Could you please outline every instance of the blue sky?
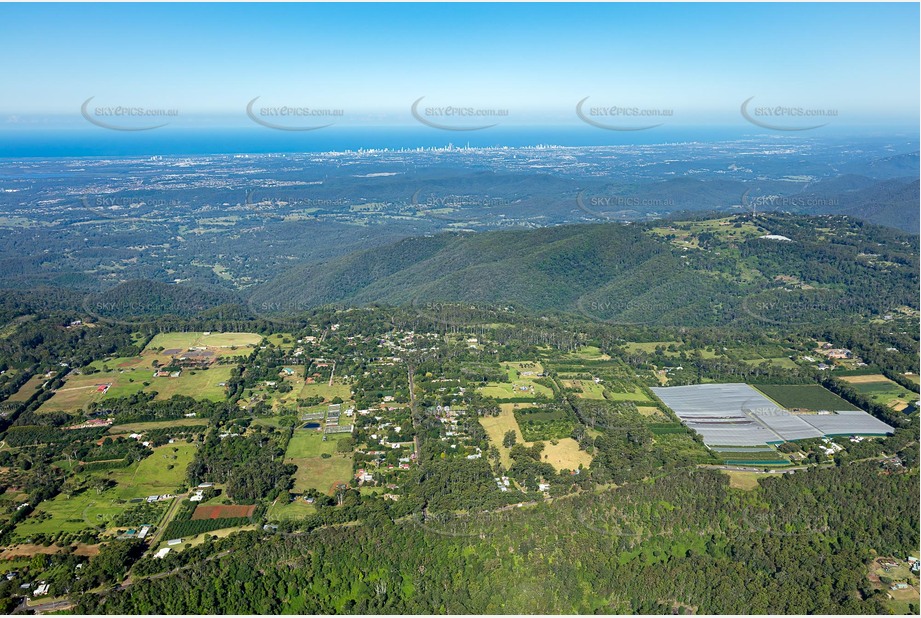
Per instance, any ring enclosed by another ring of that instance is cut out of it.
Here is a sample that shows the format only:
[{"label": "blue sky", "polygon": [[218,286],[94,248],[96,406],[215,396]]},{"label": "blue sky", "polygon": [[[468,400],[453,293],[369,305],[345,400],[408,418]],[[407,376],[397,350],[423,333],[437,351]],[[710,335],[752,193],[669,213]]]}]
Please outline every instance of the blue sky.
[{"label": "blue sky", "polygon": [[510,123],[574,122],[574,104],[588,95],[592,103],[674,110],[675,123],[739,122],[739,104],[752,95],[758,103],[836,109],[841,123],[916,125],[919,113],[919,6],[915,4],[816,4],[629,4],[279,5],[202,4],[0,5],[0,39],[8,53],[0,68],[0,125],[10,126],[34,116],[59,115],[79,121],[79,107],[90,95],[99,104],[173,108],[180,110],[182,122],[222,123],[244,119],[245,104],[258,95],[264,104],[343,109],[346,123],[412,123],[408,106],[423,95],[427,104],[508,109]]}]

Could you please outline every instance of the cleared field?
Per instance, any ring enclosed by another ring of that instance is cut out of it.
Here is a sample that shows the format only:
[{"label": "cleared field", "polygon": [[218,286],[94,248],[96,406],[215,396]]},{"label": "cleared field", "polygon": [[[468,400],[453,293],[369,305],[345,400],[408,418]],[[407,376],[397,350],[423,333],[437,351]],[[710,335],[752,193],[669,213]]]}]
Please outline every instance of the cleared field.
[{"label": "cleared field", "polygon": [[[35,512],[16,527],[16,538],[25,539],[37,533],[52,534],[62,531],[73,532],[90,527],[104,526],[108,528],[115,517],[135,503],[116,503],[132,499],[175,492],[185,483],[187,467],[195,451],[195,445],[179,444],[156,448],[151,456],[127,468],[87,474],[88,478],[105,478],[116,482],[115,486],[100,492],[91,487],[72,497],[60,494],[52,500],[41,503]],[[40,513],[46,513],[48,517],[39,519]]]},{"label": "cleared field", "polygon": [[584,346],[577,351],[569,354],[566,357],[576,358],[584,360],[611,360],[610,356],[601,352],[600,348],[596,346]]},{"label": "cleared field", "polygon": [[[661,346],[667,349],[671,345],[680,346],[682,342],[674,341],[660,341],[658,342],[627,342],[625,345],[627,351],[632,352],[640,351],[648,353],[653,353],[657,347]],[[671,354],[677,354],[675,353],[671,353],[666,351],[666,355]]]},{"label": "cleared field", "polygon": [[544,442],[545,446],[543,453],[543,461],[551,464],[559,471],[564,469],[575,470],[579,468],[580,464],[585,468],[589,467],[593,457],[579,448],[578,442],[571,438],[564,438],[557,441],[555,445],[549,442]]},{"label": "cleared field", "polygon": [[519,361],[502,363],[502,367],[506,372],[510,381],[501,383],[491,382],[479,389],[479,393],[499,400],[543,396],[549,398],[554,397],[551,389],[535,382],[538,377],[544,370],[540,363],[529,361]]},{"label": "cleared field", "polygon": [[325,381],[321,383],[305,384],[296,397],[304,399],[311,397],[318,396],[323,397],[325,401],[330,401],[338,396],[345,401],[351,399],[351,390],[350,386],[343,384],[339,384],[335,379],[332,387]]},{"label": "cleared field", "polygon": [[522,398],[536,398],[539,394],[547,398],[552,398],[552,391],[547,387],[524,380],[517,380],[512,383],[489,383],[485,386],[480,388],[479,391],[482,395],[494,398],[500,400]]},{"label": "cleared field", "polygon": [[215,401],[222,401],[225,397],[225,387],[219,384],[223,382],[226,383],[230,378],[233,366],[227,365],[215,365],[206,370],[184,370],[179,378],[150,378],[151,385],[144,390],[151,391],[156,391],[158,400],[168,399],[176,395],[183,395],[194,398]]},{"label": "cleared field", "polygon": [[251,517],[255,511],[257,505],[201,505],[197,506],[192,515],[191,520],[197,520],[227,518],[232,518]]},{"label": "cleared field", "polygon": [[638,386],[633,388],[630,392],[615,392],[611,390],[605,390],[605,398],[612,401],[652,402],[641,388]]},{"label": "cleared field", "polygon": [[29,399],[43,383],[47,379],[40,375],[32,376],[32,377],[22,385],[18,391],[7,399],[7,401],[14,402],[23,402]]},{"label": "cleared field", "polygon": [[514,414],[514,409],[519,404],[500,404],[500,413],[497,417],[484,416],[479,418],[479,422],[486,432],[491,443],[497,447],[500,453],[500,461],[507,469],[511,464],[511,460],[509,456],[510,449],[503,446],[502,441],[506,432],[511,431],[515,431],[518,443],[523,443],[524,440]]},{"label": "cleared field", "polygon": [[286,502],[282,499],[280,499],[270,507],[267,514],[268,519],[273,520],[299,520],[316,513],[316,509],[313,504],[309,504],[302,499]]},{"label": "cleared field", "polygon": [[759,365],[765,362],[769,362],[772,365],[780,368],[791,369],[796,369],[797,367],[796,363],[789,358],[785,357],[777,357],[773,358],[768,358],[746,359],[744,362],[751,365]]},{"label": "cleared field", "polygon": [[[213,332],[207,335],[202,332],[173,332],[171,333],[159,333],[150,341],[145,351],[161,347],[165,349],[177,349],[185,350],[191,347],[197,347],[201,346],[215,348],[225,348],[224,353],[230,355],[235,353],[228,348],[253,348],[262,341],[262,336],[255,333],[234,332],[224,333]],[[248,350],[238,350],[237,354],[246,354]]]},{"label": "cleared field", "polygon": [[226,528],[219,529],[190,537],[183,537],[183,544],[176,546],[169,546],[166,539],[162,540],[157,549],[169,547],[172,552],[180,552],[184,550],[187,543],[193,547],[199,545],[205,541],[206,537],[226,538],[232,534],[243,531],[250,531],[259,529],[259,524],[250,524],[250,525]]},{"label": "cleared field", "polygon": [[648,406],[637,406],[638,412],[644,416],[652,419],[656,418],[667,419],[667,416],[660,410],[656,407]]},{"label": "cleared field", "polygon": [[[514,414],[516,407],[523,407],[528,404],[519,404],[507,403],[500,405],[500,414],[496,417],[483,416],[478,419],[488,436],[491,444],[498,448],[502,465],[507,468],[511,466],[510,449],[503,446],[503,439],[507,431],[515,431],[517,442],[530,446],[531,442],[525,442]],[[592,458],[588,453],[579,450],[577,442],[571,438],[562,438],[555,446],[549,441],[543,441],[545,448],[543,452],[544,460],[554,466],[557,470],[568,469],[573,470],[578,468],[580,463],[585,467],[589,466]]]},{"label": "cleared field", "polygon": [[[291,386],[291,390],[285,393],[281,392],[262,383],[246,390],[244,394],[244,400],[255,394],[261,395],[274,411],[282,407],[294,407],[298,398],[304,397],[304,388],[306,383],[303,374],[304,367],[290,365],[280,369],[277,377],[271,379],[278,383],[286,383]],[[283,369],[289,369],[291,373],[286,373]],[[318,392],[314,388],[312,392]],[[348,396],[342,398],[348,399]]]},{"label": "cleared field", "polygon": [[902,411],[913,402],[918,400],[919,395],[890,380],[881,374],[866,375],[841,377],[841,379],[851,384],[855,390],[877,403],[885,405],[897,411]]},{"label": "cleared field", "polygon": [[583,398],[603,400],[605,398],[604,393],[604,387],[600,384],[598,384],[591,380],[562,380],[563,385],[568,388],[574,388],[581,391],[576,395]]},{"label": "cleared field", "polygon": [[[89,404],[117,394],[127,394],[138,392],[144,388],[140,374],[112,372],[89,375],[69,375],[62,387],[56,390],[54,395],[40,406],[38,412],[61,411],[74,411],[86,408]],[[107,391],[99,390],[106,385],[110,385]],[[129,381],[134,377],[134,382]]]},{"label": "cleared field", "polygon": [[157,358],[163,363],[168,362],[170,357],[148,357],[119,358],[93,362],[100,369],[109,368],[89,375],[70,375],[54,395],[39,408],[39,412],[64,411],[71,412],[86,408],[91,403],[113,398],[128,396],[141,391],[158,392],[157,399],[168,399],[177,394],[200,399],[219,401],[225,398],[225,389],[220,383],[229,380],[232,369],[230,365],[215,365],[208,369],[184,370],[179,378],[154,378],[150,360]]},{"label": "cleared field", "polygon": [[209,419],[199,418],[184,418],[162,421],[155,421],[131,423],[116,425],[111,426],[108,431],[109,434],[139,433],[149,430],[164,428],[178,427],[207,426]]},{"label": "cleared field", "polygon": [[335,454],[338,442],[341,437],[345,437],[346,434],[332,435],[328,436],[326,441],[323,441],[323,434],[317,430],[300,429],[295,431],[287,446],[286,459],[321,457],[324,453],[331,454]]},{"label": "cleared field", "polygon": [[155,448],[153,454],[141,461],[126,468],[95,473],[94,476],[111,479],[116,482],[115,497],[126,500],[175,492],[184,488],[187,483],[186,471],[194,456],[196,449],[195,444],[178,443]]},{"label": "cleared field", "polygon": [[819,385],[756,385],[755,388],[783,407],[789,410],[797,409],[817,411],[851,411],[858,410],[858,408]]},{"label": "cleared field", "polygon": [[[15,534],[17,539],[27,539],[36,534],[54,534],[58,532],[74,532],[101,525],[108,527],[113,518],[123,511],[127,506],[115,504],[115,489],[98,494],[92,488],[70,498],[61,493],[50,501],[42,502],[34,513],[16,527]],[[49,517],[40,520],[39,515],[45,512]]]},{"label": "cleared field", "polygon": [[[295,347],[296,345],[297,338],[288,333],[275,333],[266,337],[267,341],[277,347],[287,349]],[[284,341],[287,340],[287,343]]]},{"label": "cleared field", "polygon": [[[294,492],[301,493],[312,489],[329,494],[337,482],[347,483],[352,477],[352,454],[337,454],[336,449],[338,438],[329,437],[323,442],[321,433],[308,430],[297,430],[288,444],[285,461],[297,465],[297,471],[294,476]],[[323,453],[332,456],[324,458]]]},{"label": "cleared field", "polygon": [[109,357],[91,362],[89,366],[101,372],[105,373],[120,369],[131,369],[138,368],[144,361],[143,357],[139,356],[133,357]]},{"label": "cleared field", "polygon": [[729,477],[729,485],[733,488],[749,491],[757,488],[759,479],[763,475],[753,472],[730,470],[723,470],[721,471]]},{"label": "cleared field", "polygon": [[297,465],[298,469],[294,476],[294,484],[293,491],[301,493],[310,489],[314,489],[323,493],[331,494],[336,483],[348,483],[352,477],[352,456],[336,454],[329,458],[300,458],[286,459],[287,462]]}]

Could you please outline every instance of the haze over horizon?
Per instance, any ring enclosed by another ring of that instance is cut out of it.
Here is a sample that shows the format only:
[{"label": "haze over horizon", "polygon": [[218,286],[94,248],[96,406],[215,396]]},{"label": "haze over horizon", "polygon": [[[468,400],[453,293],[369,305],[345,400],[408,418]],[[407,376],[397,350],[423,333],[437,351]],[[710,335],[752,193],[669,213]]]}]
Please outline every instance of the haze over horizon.
[{"label": "haze over horizon", "polygon": [[[919,110],[918,4],[881,4],[613,5],[439,5],[299,5],[53,5],[0,5],[0,33],[11,49],[29,50],[0,69],[7,90],[0,104],[0,131],[7,143],[0,156],[165,153],[157,141],[227,140],[219,152],[316,151],[332,146],[368,148],[458,145],[619,144],[734,138],[777,131],[749,122],[740,111],[747,100],[751,114],[785,108],[781,125],[810,136],[887,135],[917,131]],[[148,110],[139,118],[122,113],[127,108]],[[207,152],[207,148],[189,146],[176,152]],[[48,144],[54,140],[75,143],[55,149]],[[234,150],[233,142],[253,145]]]}]

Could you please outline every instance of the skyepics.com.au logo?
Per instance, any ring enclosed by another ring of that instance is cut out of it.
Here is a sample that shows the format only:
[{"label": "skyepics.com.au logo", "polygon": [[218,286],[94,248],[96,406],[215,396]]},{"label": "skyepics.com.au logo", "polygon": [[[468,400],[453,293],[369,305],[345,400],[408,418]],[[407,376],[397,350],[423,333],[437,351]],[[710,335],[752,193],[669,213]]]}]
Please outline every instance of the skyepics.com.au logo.
[{"label": "skyepics.com.au logo", "polygon": [[513,202],[507,198],[486,196],[443,194],[438,194],[434,192],[427,192],[423,189],[419,189],[411,195],[410,204],[420,216],[451,221],[459,221],[463,219],[459,214],[463,211],[470,211],[474,218],[481,209],[492,209],[509,207]]},{"label": "skyepics.com.au logo", "polygon": [[[741,307],[744,312],[760,322],[784,326],[812,323],[824,316],[859,310],[853,300],[834,290],[818,289],[796,289],[776,288],[752,294],[742,299]],[[762,242],[773,242],[766,240]]]},{"label": "skyepics.com.au logo", "polygon": [[813,130],[827,125],[829,119],[834,119],[838,117],[839,113],[837,109],[810,108],[799,106],[776,105],[768,106],[757,106],[752,103],[754,96],[743,101],[740,110],[742,115],[745,120],[756,126],[772,130],[793,132]]},{"label": "skyepics.com.au logo", "polygon": [[278,300],[260,297],[248,297],[246,304],[251,314],[257,318],[285,328],[300,328],[305,325],[308,312],[319,309],[343,310],[347,307],[332,304],[323,306],[300,299]]},{"label": "skyepics.com.au logo", "polygon": [[651,212],[656,213],[663,210],[672,210],[675,206],[674,200],[670,198],[660,198],[633,196],[626,196],[614,194],[602,195],[589,195],[587,190],[581,190],[576,197],[576,202],[579,209],[595,218],[607,220],[622,221],[632,220]]},{"label": "skyepics.com.au logo", "polygon": [[179,116],[179,109],[148,108],[140,106],[121,105],[107,106],[90,104],[95,97],[90,97],[81,105],[81,114],[87,121],[96,126],[109,130],[129,132],[149,131],[167,126],[170,122],[163,119],[172,119]]},{"label": "skyepics.com.au logo", "polygon": [[618,295],[616,296],[592,298],[593,299],[579,298],[576,302],[577,310],[591,320],[617,326],[635,326],[646,325],[656,321],[659,316],[657,311],[645,303],[641,297],[629,297]]},{"label": "skyepics.com.au logo", "polygon": [[580,120],[593,127],[614,131],[640,131],[652,129],[664,125],[661,121],[650,124],[651,120],[671,119],[674,115],[674,110],[663,108],[646,108],[635,106],[612,105],[608,106],[589,106],[585,103],[592,97],[585,97],[576,104],[576,114]]},{"label": "skyepics.com.au logo", "polygon": [[172,199],[129,197],[125,196],[103,195],[83,195],[80,200],[83,209],[102,218],[111,219],[154,219],[163,218],[166,214],[166,209],[180,206],[182,202]]},{"label": "skyepics.com.au logo", "polygon": [[678,504],[660,508],[638,510],[634,505],[627,503],[622,505],[608,504],[597,504],[575,511],[574,516],[577,523],[599,537],[609,537],[630,544],[656,538],[671,538],[692,534],[704,536],[715,536],[738,540],[762,537],[789,537],[820,536],[828,533],[831,528],[822,513],[808,511],[792,512],[752,505],[743,507],[738,517],[704,522],[688,520],[685,514],[697,512],[699,508],[694,502],[685,506]]},{"label": "skyepics.com.au logo", "polygon": [[[191,317],[214,307],[196,299],[179,299],[171,297],[165,298],[155,293],[142,296],[124,294],[117,288],[107,292],[89,294],[84,297],[82,305],[85,312],[99,322],[131,326],[150,323],[164,315],[183,317]],[[214,314],[213,318],[221,318]]]},{"label": "skyepics.com.au logo", "polygon": [[[414,514],[411,521],[425,532],[444,537],[463,538],[478,538],[483,539],[494,535],[516,522],[514,511],[534,503],[523,503],[500,508],[488,511],[463,513],[447,512],[434,513],[430,512]],[[457,487],[458,491],[462,491],[464,487]]]},{"label": "skyepics.com.au logo", "polygon": [[504,316],[515,315],[515,309],[513,305],[484,302],[452,302],[429,300],[416,297],[411,301],[410,306],[418,317],[433,325],[459,329],[496,323]]},{"label": "skyepics.com.au logo", "polygon": [[300,105],[256,106],[256,102],[262,97],[255,97],[246,105],[246,114],[255,123],[267,128],[283,131],[298,132],[312,131],[332,126],[344,117],[344,109],[316,108]]},{"label": "skyepics.com.au logo", "polygon": [[426,126],[437,129],[449,131],[475,131],[487,129],[497,126],[498,122],[483,124],[483,122],[499,119],[505,119],[509,117],[509,110],[501,108],[481,108],[469,106],[426,106],[420,105],[425,98],[424,96],[417,99],[411,106],[411,114],[417,121]]},{"label": "skyepics.com.au logo", "polygon": [[772,194],[756,194],[752,188],[744,192],[741,197],[741,207],[748,212],[754,214],[761,212],[778,210],[791,211],[807,211],[840,206],[839,199],[812,195],[797,195],[787,196]]},{"label": "skyepics.com.au logo", "polygon": [[246,189],[244,204],[245,209],[260,218],[280,221],[290,217],[296,217],[300,215],[313,215],[320,211],[340,211],[349,209],[351,202],[344,197],[332,198],[321,198],[286,195],[276,189],[277,195],[273,194],[272,188]]}]

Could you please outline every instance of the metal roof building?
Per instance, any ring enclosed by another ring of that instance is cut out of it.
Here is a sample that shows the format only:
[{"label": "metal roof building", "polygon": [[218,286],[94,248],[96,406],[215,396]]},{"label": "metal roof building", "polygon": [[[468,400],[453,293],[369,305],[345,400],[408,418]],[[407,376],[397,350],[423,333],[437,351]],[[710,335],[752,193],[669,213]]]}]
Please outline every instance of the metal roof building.
[{"label": "metal roof building", "polygon": [[894,428],[863,411],[840,411],[833,414],[824,414],[806,415],[802,417],[826,436],[845,435],[883,435],[893,433]]},{"label": "metal roof building", "polygon": [[784,409],[775,407],[773,411],[754,411],[753,413],[759,420],[785,441],[821,437],[825,434],[807,421],[806,417],[793,414]]},{"label": "metal roof building", "polygon": [[863,411],[844,411],[826,414],[794,414],[778,406],[764,395],[749,385],[740,383],[707,384],[672,387],[654,387],[650,389],[689,427],[700,434],[707,446],[754,446],[780,443],[785,441],[839,435],[883,435],[894,432],[893,428]]}]

